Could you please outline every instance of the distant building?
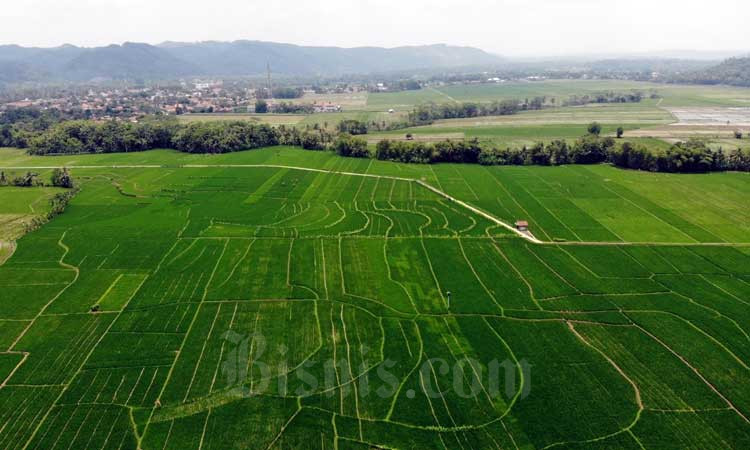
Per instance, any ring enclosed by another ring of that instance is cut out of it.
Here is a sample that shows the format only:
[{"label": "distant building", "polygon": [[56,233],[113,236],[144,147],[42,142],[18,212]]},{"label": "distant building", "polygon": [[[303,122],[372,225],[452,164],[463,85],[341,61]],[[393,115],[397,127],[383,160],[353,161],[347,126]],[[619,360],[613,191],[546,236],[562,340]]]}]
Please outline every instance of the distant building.
[{"label": "distant building", "polygon": [[6,104],[7,107],[18,108],[23,108],[33,106],[33,102],[27,99],[26,100],[7,103]]},{"label": "distant building", "polygon": [[324,103],[322,104],[317,104],[313,105],[314,111],[316,113],[323,113],[340,112],[342,108],[340,105],[336,105],[331,103]]},{"label": "distant building", "polygon": [[210,90],[222,87],[223,83],[224,82],[218,81],[210,81],[206,82],[196,82],[195,85],[195,89],[200,90]]},{"label": "distant building", "polygon": [[520,220],[516,222],[515,225],[518,230],[523,232],[528,231],[529,225],[530,224],[526,221]]}]

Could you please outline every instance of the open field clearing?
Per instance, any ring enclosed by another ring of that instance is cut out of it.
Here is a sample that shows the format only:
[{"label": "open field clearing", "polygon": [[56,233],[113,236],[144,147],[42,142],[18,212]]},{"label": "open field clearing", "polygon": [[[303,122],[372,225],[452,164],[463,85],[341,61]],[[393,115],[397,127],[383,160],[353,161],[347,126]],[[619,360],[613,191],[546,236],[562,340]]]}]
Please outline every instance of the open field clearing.
[{"label": "open field clearing", "polygon": [[401,109],[410,109],[415,105],[427,102],[443,103],[450,102],[487,102],[506,99],[522,99],[543,96],[556,99],[558,103],[574,95],[592,94],[610,91],[623,92],[637,90],[648,94],[653,91],[659,94],[663,99],[661,106],[668,107],[689,107],[693,106],[716,107],[722,106],[735,107],[748,107],[750,100],[750,89],[737,87],[715,86],[680,85],[614,80],[548,80],[528,82],[511,82],[495,84],[451,85],[415,91],[370,94],[367,100],[367,109],[386,111],[390,108]]},{"label": "open field clearing", "polygon": [[463,119],[439,120],[432,127],[471,126],[485,126],[502,125],[513,126],[559,124],[574,124],[587,125],[594,121],[609,124],[636,123],[646,126],[651,125],[669,124],[675,121],[670,113],[660,108],[656,107],[653,101],[645,101],[639,104],[619,105],[608,104],[553,108],[536,111],[524,111],[515,115],[482,117]]},{"label": "open field clearing", "polygon": [[178,116],[179,121],[187,122],[220,121],[247,121],[260,124],[263,123],[274,125],[295,125],[304,120],[306,116],[301,114],[249,114],[217,113],[215,114],[186,114]]},{"label": "open field clearing", "polygon": [[530,146],[540,141],[547,142],[557,139],[572,141],[585,134],[587,125],[595,121],[603,124],[603,133],[613,136],[618,127],[622,126],[626,132],[626,137],[651,136],[650,130],[655,127],[662,129],[675,122],[675,118],[667,111],[656,106],[656,102],[648,100],[640,104],[618,105],[594,105],[575,107],[550,108],[538,111],[527,111],[514,115],[440,120],[431,125],[390,132],[372,133],[367,138],[373,141],[384,138],[401,139],[408,133],[414,135],[416,139],[435,140],[448,133],[455,134],[461,133],[466,138],[477,138],[495,145],[513,147]]},{"label": "open field clearing", "polygon": [[666,125],[657,125],[628,131],[625,137],[638,139],[649,138],[671,144],[681,141],[686,141],[692,138],[696,138],[708,141],[713,148],[721,148],[726,151],[737,148],[743,148],[746,141],[736,139],[735,132],[739,131],[746,135],[750,129],[750,108],[738,107],[688,107],[676,108],[664,108],[672,114],[677,122]]},{"label": "open field clearing", "polygon": [[705,125],[750,126],[750,107],[723,107],[725,108],[708,107],[700,108],[695,107],[691,108],[668,108],[669,112],[677,118],[680,125]]},{"label": "open field clearing", "polygon": [[369,94],[368,92],[364,91],[360,92],[335,94],[337,93],[315,94],[306,93],[302,98],[288,100],[294,103],[315,104],[332,104],[341,106],[344,110],[362,110],[366,106]]},{"label": "open field clearing", "polygon": [[518,99],[531,98],[537,96],[544,96],[561,100],[566,99],[571,96],[615,90],[621,91],[638,89],[646,91],[658,87],[656,84],[620,81],[591,81],[552,80],[540,82],[511,82],[492,84],[458,85],[450,85],[414,91],[370,94],[367,103],[368,109],[380,108],[386,110],[390,108],[400,109],[407,108],[411,109],[415,105],[427,102],[443,103],[450,102],[488,102],[496,100]]},{"label": "open field clearing", "polygon": [[[509,123],[498,125],[491,122],[483,125],[473,124],[457,123],[452,120],[447,120],[435,125],[407,129],[394,132],[374,133],[368,134],[368,140],[389,139],[403,139],[407,133],[412,134],[416,139],[429,140],[439,140],[439,137],[447,134],[462,135],[466,138],[476,138],[483,142],[500,147],[514,147],[531,146],[539,142],[549,142],[555,140],[566,140],[571,142],[579,138],[585,133],[586,125],[565,123],[557,124],[546,124],[541,121],[535,124],[518,124]],[[627,133],[639,129],[642,125],[637,123],[633,124],[621,123],[617,124],[603,124],[602,129],[604,134],[613,135],[618,126],[622,126]]]},{"label": "open field clearing", "polygon": [[706,141],[711,148],[715,150],[721,147],[725,152],[734,149],[747,147],[747,139],[739,140],[735,138],[735,131],[746,133],[750,126],[726,125],[694,125],[681,123],[664,126],[660,126],[631,130],[627,131],[625,137],[629,140],[642,142],[650,147],[659,148],[667,148],[672,144],[679,142],[685,142],[693,138]]},{"label": "open field clearing", "polygon": [[[208,157],[160,151],[131,154],[29,158],[10,150],[0,152],[0,166],[68,164],[83,188],[62,215],[19,240],[17,250],[0,269],[0,443],[3,448],[412,448],[681,447],[744,448],[750,445],[750,289],[750,253],[747,246],[689,245],[701,242],[749,243],[747,199],[750,182],[746,174],[668,175],[621,171],[606,166],[489,168],[457,165],[417,166],[336,157],[329,153],[277,148]],[[644,243],[610,245],[535,244],[412,180],[421,180],[507,221],[528,218],[538,239]]]},{"label": "open field clearing", "polygon": [[723,86],[689,85],[661,85],[665,87],[658,90],[664,99],[661,106],[668,107],[747,107],[750,102],[750,89],[741,87]]}]

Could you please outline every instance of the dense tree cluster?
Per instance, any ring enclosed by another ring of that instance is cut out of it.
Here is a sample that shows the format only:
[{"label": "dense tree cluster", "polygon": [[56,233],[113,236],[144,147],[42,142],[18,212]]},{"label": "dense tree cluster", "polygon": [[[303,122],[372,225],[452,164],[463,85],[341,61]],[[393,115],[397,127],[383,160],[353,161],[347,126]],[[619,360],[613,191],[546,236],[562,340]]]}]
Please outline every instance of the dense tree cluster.
[{"label": "dense tree cluster", "polygon": [[411,126],[416,126],[429,124],[436,120],[447,119],[479,117],[482,116],[492,116],[511,115],[523,110],[537,110],[542,108],[546,100],[544,97],[538,97],[522,102],[515,100],[510,100],[496,101],[489,103],[475,103],[471,102],[459,103],[449,103],[443,104],[429,103],[420,105],[408,114],[408,121]]},{"label": "dense tree cluster", "polygon": [[39,178],[39,174],[34,172],[29,172],[16,176],[12,174],[7,174],[3,171],[0,171],[0,186],[7,186],[11,185],[17,187],[29,187],[42,186],[43,182]]},{"label": "dense tree cluster", "polygon": [[422,89],[422,82],[412,79],[400,79],[396,80],[389,80],[382,83],[368,85],[368,91],[374,93],[381,92],[385,90],[389,92],[396,92],[401,91],[418,90]]},{"label": "dense tree cluster", "polygon": [[426,164],[443,162],[462,163],[478,163],[482,149],[478,139],[467,141],[456,141],[448,140],[432,144],[415,141],[400,141],[382,140],[376,146],[375,157],[380,160],[396,161],[407,163],[421,163]]},{"label": "dense tree cluster", "polygon": [[269,108],[268,103],[264,100],[260,98],[256,101],[255,105],[254,110],[256,114],[264,114],[269,112]]},{"label": "dense tree cluster", "polygon": [[400,90],[404,91],[413,90],[419,90],[422,88],[422,84],[416,80],[400,80],[393,86],[394,90]]},{"label": "dense tree cluster", "polygon": [[280,140],[278,134],[271,126],[264,124],[253,124],[243,121],[235,121],[231,122],[198,122],[179,127],[172,140],[170,148],[189,153],[225,153],[278,145]]},{"label": "dense tree cluster", "polygon": [[3,124],[5,125],[0,125],[0,147],[7,147],[26,148],[28,147],[28,143],[33,134],[22,127],[18,125]]},{"label": "dense tree cluster", "polygon": [[74,183],[72,177],[66,168],[57,168],[53,170],[51,177],[51,182],[52,186],[65,188],[67,189],[71,189],[74,187]]},{"label": "dense tree cluster", "polygon": [[72,188],[66,191],[58,193],[50,199],[50,211],[47,215],[47,219],[48,221],[57,216],[63,213],[69,203],[73,198],[79,192],[79,188]]},{"label": "dense tree cluster", "polygon": [[556,140],[546,144],[538,143],[530,147],[525,146],[521,148],[492,148],[483,150],[479,160],[480,164],[487,165],[553,165],[576,164],[594,164],[606,161],[608,154],[615,145],[613,138],[602,138],[596,135],[588,135],[576,141],[573,145],[569,145],[566,141]]},{"label": "dense tree cluster", "polygon": [[241,121],[227,122],[199,122],[183,125],[173,121],[156,121],[140,123],[132,123],[112,121],[99,123],[88,121],[69,121],[56,125],[32,139],[29,150],[30,154],[63,154],[133,152],[159,148],[169,148],[191,153],[222,153],[278,145],[280,141],[280,133],[269,125],[259,125]]},{"label": "dense tree cluster", "polygon": [[614,165],[625,168],[658,172],[691,173],[702,173],[713,171],[733,170],[738,171],[750,171],[750,154],[746,154],[742,149],[735,149],[727,155],[720,149],[716,151],[711,150],[703,141],[697,140],[677,143],[662,151],[654,151],[644,146],[627,142],[620,147],[611,151],[609,159]]},{"label": "dense tree cluster", "polygon": [[157,148],[174,148],[172,144],[174,134],[180,126],[176,122],[168,121],[150,121],[138,124],[134,123],[113,121],[101,122],[86,121],[80,120],[63,122],[55,125],[31,139],[29,143],[29,153],[35,154],[94,153],[107,153],[140,151]]},{"label": "dense tree cluster", "polygon": [[342,133],[347,133],[353,135],[362,135],[368,133],[368,124],[364,122],[358,120],[352,119],[347,119],[341,121],[337,126],[337,130]]},{"label": "dense tree cluster", "polygon": [[289,102],[281,102],[270,107],[270,112],[281,114],[312,114],[314,111],[314,106],[310,104],[297,104]]},{"label": "dense tree cluster", "polygon": [[723,152],[716,165],[719,170],[729,170],[750,172],[750,152],[739,149],[735,149],[730,152],[726,158],[723,157]]},{"label": "dense tree cluster", "polygon": [[305,129],[301,129],[296,127],[289,127],[282,125],[273,129],[278,135],[279,144],[282,145],[302,147],[306,149],[315,150],[322,150],[328,147],[335,138],[335,135],[324,129],[317,126]]},{"label": "dense tree cluster", "polygon": [[576,95],[572,96],[563,102],[563,106],[578,106],[590,104],[621,103],[640,103],[644,97],[644,92],[636,91],[627,93],[611,92],[609,92],[590,94],[579,96]]},{"label": "dense tree cluster", "polygon": [[342,133],[334,142],[332,148],[339,155],[345,157],[365,158],[369,158],[372,156],[368,147],[367,141],[361,138],[355,137],[349,134]]},{"label": "dense tree cluster", "polygon": [[327,139],[328,134],[319,130],[313,131],[306,131],[300,134],[300,141],[299,145],[304,149],[309,150],[325,150],[328,144]]},{"label": "dense tree cluster", "polygon": [[602,138],[597,135],[590,134],[577,140],[571,148],[569,157],[571,163],[578,164],[594,164],[603,162],[607,160],[609,153],[615,146],[615,142],[613,138],[609,137]]},{"label": "dense tree cluster", "polygon": [[[44,184],[37,173],[29,171],[23,174],[17,176],[12,174],[7,174],[3,171],[0,171],[0,186],[5,186],[12,185],[18,187],[30,187],[43,186]],[[51,186],[71,189],[75,187],[73,179],[67,168],[57,168],[52,171],[50,182]]]},{"label": "dense tree cluster", "polygon": [[300,88],[284,87],[280,87],[272,89],[272,97],[278,99],[293,99],[300,98],[304,95],[304,91]]},{"label": "dense tree cluster", "polygon": [[0,147],[6,147],[27,148],[32,137],[36,134],[48,129],[55,124],[65,120],[75,120],[87,118],[85,113],[81,112],[74,112],[64,113],[56,109],[41,110],[33,107],[11,109],[0,115]]}]

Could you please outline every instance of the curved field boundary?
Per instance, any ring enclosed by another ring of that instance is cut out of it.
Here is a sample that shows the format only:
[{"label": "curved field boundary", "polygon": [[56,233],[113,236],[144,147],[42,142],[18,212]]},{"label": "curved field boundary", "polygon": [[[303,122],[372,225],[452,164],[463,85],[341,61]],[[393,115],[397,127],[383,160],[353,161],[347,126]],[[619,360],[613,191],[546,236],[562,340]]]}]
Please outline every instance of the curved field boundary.
[{"label": "curved field boundary", "polygon": [[2,266],[14,253],[16,249],[16,241],[0,241],[0,266]]},{"label": "curved field boundary", "polygon": [[[589,241],[543,241],[537,238],[530,232],[523,232],[502,220],[423,181],[411,178],[332,170],[320,169],[296,166],[267,164],[220,164],[212,165],[186,164],[177,166],[177,168],[209,169],[214,168],[265,168],[288,169],[303,171],[380,179],[384,179],[416,183],[438,195],[512,232],[516,235],[534,244],[549,245],[583,245],[598,246],[602,245],[621,246],[637,245],[656,246],[725,246],[729,247],[750,246],[750,243],[729,243],[725,242],[713,243],[698,243],[694,242],[686,243],[603,241],[599,242]],[[161,165],[74,165],[67,168],[74,169],[156,169],[165,167]],[[59,166],[10,166],[0,168],[6,170],[51,170]]]}]

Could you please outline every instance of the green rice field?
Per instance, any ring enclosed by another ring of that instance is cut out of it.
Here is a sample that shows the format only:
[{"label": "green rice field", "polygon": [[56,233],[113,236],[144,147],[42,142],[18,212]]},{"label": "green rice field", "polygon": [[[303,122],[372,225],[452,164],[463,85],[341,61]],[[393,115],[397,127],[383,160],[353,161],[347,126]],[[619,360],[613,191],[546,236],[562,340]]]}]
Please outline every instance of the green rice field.
[{"label": "green rice field", "polygon": [[[722,111],[735,114],[738,108],[750,108],[750,88],[723,86],[678,85],[617,80],[544,80],[540,81],[511,81],[503,83],[461,84],[428,87],[413,91],[374,93],[360,92],[344,94],[310,95],[294,101],[300,103],[332,103],[342,106],[342,112],[301,115],[271,114],[196,114],[180,116],[181,121],[241,120],[276,125],[303,127],[317,126],[331,130],[342,120],[353,119],[368,123],[388,124],[404,121],[406,115],[418,105],[429,103],[445,104],[466,102],[485,103],[506,100],[523,100],[541,96],[547,99],[546,107],[539,111],[526,111],[509,116],[440,120],[431,125],[390,132],[371,132],[367,140],[372,143],[382,139],[403,139],[408,132],[420,140],[431,142],[447,139],[479,139],[486,144],[501,147],[520,147],[560,139],[571,142],[585,134],[587,124],[595,121],[602,123],[604,134],[613,135],[618,127],[624,127],[625,138],[655,147],[667,146],[694,137],[704,139],[715,148],[721,147],[725,150],[743,147],[743,143],[733,138],[734,130],[740,130],[750,135],[747,125],[750,115],[741,123],[685,124],[672,112],[676,109],[687,108],[698,114],[722,115]],[[570,107],[561,106],[572,96],[593,95],[606,92],[630,93],[637,90],[645,95],[641,102],[632,104],[594,104]]]},{"label": "green rice field", "polygon": [[[0,170],[11,171],[67,166],[81,189],[62,215],[21,238],[0,271],[0,448],[258,449],[477,448],[748,448],[750,444],[750,184],[749,174],[671,175],[619,170],[609,166],[507,167],[406,165],[279,147],[214,156],[158,151],[124,154],[30,157],[18,150],[0,148]],[[46,188],[0,188],[0,216],[38,210],[45,204]],[[537,242],[520,236],[503,225],[526,219]]]}]

